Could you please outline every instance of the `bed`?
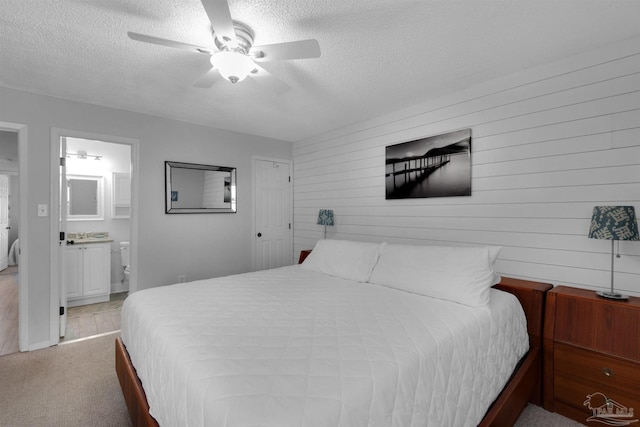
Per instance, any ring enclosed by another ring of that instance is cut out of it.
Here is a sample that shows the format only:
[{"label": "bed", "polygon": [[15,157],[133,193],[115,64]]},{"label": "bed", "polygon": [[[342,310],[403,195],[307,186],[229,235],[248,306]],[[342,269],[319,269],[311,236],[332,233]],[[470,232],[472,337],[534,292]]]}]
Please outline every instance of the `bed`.
[{"label": "bed", "polygon": [[450,248],[333,241],[321,241],[301,265],[150,289],[131,295],[123,305],[121,337],[116,340],[116,370],[134,425],[313,426],[510,425],[528,401],[540,402],[540,349],[544,296],[550,285],[496,277],[493,267],[499,248]]}]

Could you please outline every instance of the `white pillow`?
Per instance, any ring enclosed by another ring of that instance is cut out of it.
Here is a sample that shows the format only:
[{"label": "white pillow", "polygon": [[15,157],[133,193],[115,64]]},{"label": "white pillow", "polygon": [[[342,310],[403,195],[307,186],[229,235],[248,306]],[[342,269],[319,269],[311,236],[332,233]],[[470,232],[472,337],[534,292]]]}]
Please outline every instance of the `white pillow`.
[{"label": "white pillow", "polygon": [[501,282],[501,277],[495,270],[495,263],[497,259],[498,255],[502,248],[501,246],[486,246],[489,252],[489,262],[493,276],[493,281],[492,286]]},{"label": "white pillow", "polygon": [[328,275],[361,282],[367,282],[378,259],[381,248],[386,244],[340,240],[319,240],[310,254],[303,263],[302,267],[308,268]]},{"label": "white pillow", "polygon": [[465,247],[417,246],[388,244],[383,250],[371,275],[370,282],[414,293],[451,301],[470,306],[483,306],[489,303],[490,287],[495,283],[494,264],[500,247]]}]

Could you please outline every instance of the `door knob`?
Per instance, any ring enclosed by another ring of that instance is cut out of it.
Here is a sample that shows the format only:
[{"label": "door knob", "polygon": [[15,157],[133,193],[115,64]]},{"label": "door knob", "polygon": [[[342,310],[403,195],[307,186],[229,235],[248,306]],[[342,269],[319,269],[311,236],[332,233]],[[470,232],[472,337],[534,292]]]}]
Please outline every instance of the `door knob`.
[{"label": "door knob", "polygon": [[263,234],[259,232],[257,235],[257,237],[261,237],[262,235]]}]

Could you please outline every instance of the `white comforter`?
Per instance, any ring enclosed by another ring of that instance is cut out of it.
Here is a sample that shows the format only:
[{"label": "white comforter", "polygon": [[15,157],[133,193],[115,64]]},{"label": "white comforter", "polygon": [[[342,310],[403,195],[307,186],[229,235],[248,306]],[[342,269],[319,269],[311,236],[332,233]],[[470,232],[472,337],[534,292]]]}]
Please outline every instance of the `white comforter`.
[{"label": "white comforter", "polygon": [[128,297],[122,309],[122,337],[144,387],[152,414],[161,426],[348,426],[476,426],[507,380],[528,347],[525,318],[517,299],[508,293],[492,290],[490,307],[474,308],[376,285],[337,279],[296,266],[200,281],[140,291]]}]

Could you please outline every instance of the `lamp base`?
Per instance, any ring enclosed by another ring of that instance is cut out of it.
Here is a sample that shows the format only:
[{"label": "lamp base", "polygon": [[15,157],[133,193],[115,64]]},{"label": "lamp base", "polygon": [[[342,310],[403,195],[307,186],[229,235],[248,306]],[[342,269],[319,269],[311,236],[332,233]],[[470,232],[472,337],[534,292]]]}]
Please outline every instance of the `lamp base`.
[{"label": "lamp base", "polygon": [[597,295],[605,298],[617,300],[628,300],[629,296],[617,293],[615,292],[599,291],[595,293],[597,294]]}]

